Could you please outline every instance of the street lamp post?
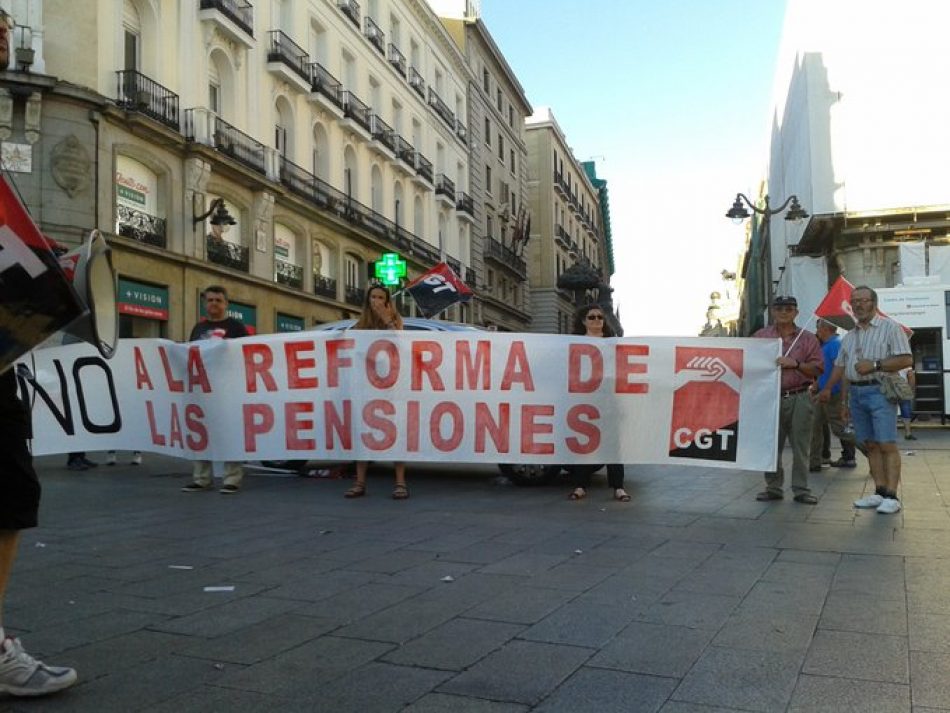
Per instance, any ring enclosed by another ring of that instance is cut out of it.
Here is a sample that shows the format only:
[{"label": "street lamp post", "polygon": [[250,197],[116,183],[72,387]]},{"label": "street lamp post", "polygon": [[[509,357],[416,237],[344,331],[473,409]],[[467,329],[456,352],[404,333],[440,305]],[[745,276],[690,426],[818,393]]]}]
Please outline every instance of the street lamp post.
[{"label": "street lamp post", "polygon": [[[797,195],[792,194],[777,208],[771,208],[768,194],[763,197],[764,207],[759,208],[744,193],[737,193],[734,203],[725,215],[737,224],[752,216],[746,206],[756,214],[763,216],[764,229],[762,233],[764,246],[763,255],[764,261],[769,267],[765,274],[766,296],[766,307],[771,304],[777,282],[771,281],[771,244],[770,225],[771,217],[787,210],[784,219],[797,224],[810,216],[800,205]],[[783,265],[780,269],[785,270]]]}]

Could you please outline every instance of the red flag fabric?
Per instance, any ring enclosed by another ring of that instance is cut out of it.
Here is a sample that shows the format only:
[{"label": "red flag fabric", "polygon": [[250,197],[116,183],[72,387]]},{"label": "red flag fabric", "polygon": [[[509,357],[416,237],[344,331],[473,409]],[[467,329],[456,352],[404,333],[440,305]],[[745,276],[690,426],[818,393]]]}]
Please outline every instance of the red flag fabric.
[{"label": "red flag fabric", "polygon": [[458,276],[450,266],[443,261],[414,280],[405,288],[415,302],[419,310],[424,317],[428,318],[441,312],[458,302],[465,302],[471,299],[473,292]]},{"label": "red flag fabric", "polygon": [[[855,325],[854,315],[850,303],[850,299],[854,286],[842,276],[839,276],[815,310],[815,315],[837,326],[847,330],[853,329]],[[914,332],[901,323],[901,327],[908,336]],[[892,319],[879,308],[877,314],[888,319]]]},{"label": "red flag fabric", "polygon": [[68,325],[84,313],[85,309],[63,272],[47,240],[41,233],[5,179],[0,176],[0,372],[6,370],[15,360],[54,333]]}]

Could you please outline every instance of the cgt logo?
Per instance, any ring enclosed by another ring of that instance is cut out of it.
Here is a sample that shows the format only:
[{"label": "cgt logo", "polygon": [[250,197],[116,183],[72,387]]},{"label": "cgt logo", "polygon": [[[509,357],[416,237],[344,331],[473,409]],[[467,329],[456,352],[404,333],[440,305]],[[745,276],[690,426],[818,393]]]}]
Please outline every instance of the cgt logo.
[{"label": "cgt logo", "polygon": [[669,457],[730,461],[735,462],[739,437],[738,424],[741,384],[743,369],[743,350],[737,349],[678,347],[675,354],[674,391],[669,448]]}]

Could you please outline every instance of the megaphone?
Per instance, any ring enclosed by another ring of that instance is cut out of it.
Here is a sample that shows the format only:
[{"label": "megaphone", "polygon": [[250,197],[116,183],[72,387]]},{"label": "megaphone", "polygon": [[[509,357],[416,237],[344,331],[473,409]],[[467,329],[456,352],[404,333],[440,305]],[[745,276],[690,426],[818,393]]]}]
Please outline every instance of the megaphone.
[{"label": "megaphone", "polygon": [[119,316],[117,306],[117,281],[112,262],[111,248],[98,230],[93,230],[80,246],[59,257],[60,265],[78,294],[85,309],[83,314],[64,328],[62,332],[74,338],[95,346],[105,359],[113,357],[117,345],[119,329]]}]

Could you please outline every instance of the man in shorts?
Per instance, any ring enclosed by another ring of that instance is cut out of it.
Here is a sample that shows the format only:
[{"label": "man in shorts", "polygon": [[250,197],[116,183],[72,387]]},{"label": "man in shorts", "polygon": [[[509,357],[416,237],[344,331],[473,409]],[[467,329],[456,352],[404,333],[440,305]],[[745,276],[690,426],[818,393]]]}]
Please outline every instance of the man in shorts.
[{"label": "man in shorts", "polygon": [[16,696],[39,696],[62,690],[74,684],[78,677],[73,668],[48,666],[27,654],[18,639],[8,635],[3,629],[3,601],[16,553],[21,529],[36,527],[41,488],[26,444],[31,435],[30,416],[23,403],[18,398],[14,371],[12,367],[0,375],[0,692]]}]

